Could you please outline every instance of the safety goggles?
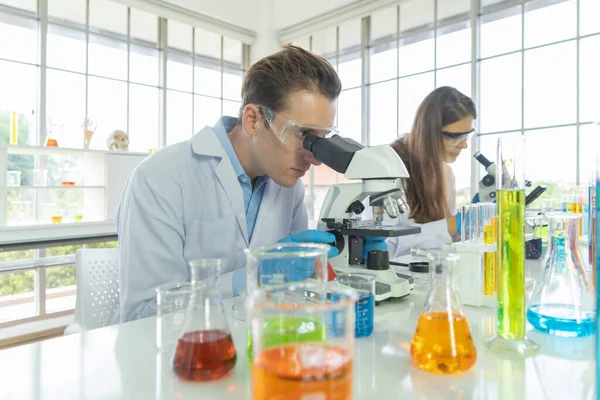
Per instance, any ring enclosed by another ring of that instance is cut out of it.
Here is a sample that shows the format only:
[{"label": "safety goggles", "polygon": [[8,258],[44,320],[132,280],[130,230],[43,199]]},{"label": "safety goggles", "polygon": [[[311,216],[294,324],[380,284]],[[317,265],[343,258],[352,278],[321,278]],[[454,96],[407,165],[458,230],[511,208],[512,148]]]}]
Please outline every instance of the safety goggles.
[{"label": "safety goggles", "polygon": [[257,105],[257,106],[267,122],[270,128],[278,137],[281,141],[295,150],[303,150],[303,141],[307,134],[311,132],[323,138],[328,138],[338,133],[337,127],[327,127],[300,123],[286,118],[280,114],[265,106]]},{"label": "safety goggles", "polygon": [[445,136],[446,142],[449,146],[456,146],[463,142],[468,142],[472,135],[476,129],[472,128],[471,130],[464,132],[450,132],[442,131],[441,134]]}]

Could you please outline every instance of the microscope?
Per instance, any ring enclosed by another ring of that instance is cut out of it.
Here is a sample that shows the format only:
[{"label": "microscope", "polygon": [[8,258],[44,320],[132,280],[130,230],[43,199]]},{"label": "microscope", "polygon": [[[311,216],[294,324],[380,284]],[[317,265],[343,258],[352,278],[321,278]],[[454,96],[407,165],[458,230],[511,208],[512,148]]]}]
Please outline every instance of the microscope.
[{"label": "microscope", "polygon": [[[481,180],[479,183],[479,189],[478,194],[480,202],[494,202],[496,199],[496,186],[497,168],[496,163],[489,161],[484,155],[477,151],[473,156],[485,169],[487,173]],[[534,201],[542,194],[544,193],[547,187],[543,185],[539,185],[526,196],[526,207]],[[530,188],[531,182],[529,181],[525,181],[525,186]],[[506,173],[507,177],[510,174]]]},{"label": "microscope", "polygon": [[[323,138],[309,132],[303,142],[304,148],[312,153],[316,159],[345,176],[349,180],[356,180],[357,182],[333,185],[327,192],[318,221],[318,229],[333,233],[336,239],[334,245],[339,249],[339,255],[330,260],[333,267],[338,273],[366,273],[376,276],[375,298],[376,304],[389,298],[399,298],[409,295],[412,287],[406,276],[397,273],[390,268],[388,251],[370,251],[365,261],[362,255],[363,251],[364,237],[370,236],[381,237],[395,237],[420,233],[420,227],[396,227],[383,225],[384,214],[393,219],[409,210],[399,179],[409,177],[405,166],[395,151],[388,146],[365,147],[353,140],[336,135],[329,138]],[[373,220],[361,220],[360,215],[365,209],[364,201],[368,196],[373,213]]]}]

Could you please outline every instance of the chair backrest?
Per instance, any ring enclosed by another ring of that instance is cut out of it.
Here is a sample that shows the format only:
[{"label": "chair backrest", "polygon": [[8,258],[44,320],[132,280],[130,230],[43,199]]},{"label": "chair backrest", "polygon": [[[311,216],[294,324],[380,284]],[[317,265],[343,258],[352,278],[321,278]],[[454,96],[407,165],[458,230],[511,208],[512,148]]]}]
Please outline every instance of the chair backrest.
[{"label": "chair backrest", "polygon": [[118,248],[108,249],[79,249],[76,253],[76,270],[77,292],[74,322],[83,330],[87,330],[110,325],[113,317],[119,305],[119,273]]}]

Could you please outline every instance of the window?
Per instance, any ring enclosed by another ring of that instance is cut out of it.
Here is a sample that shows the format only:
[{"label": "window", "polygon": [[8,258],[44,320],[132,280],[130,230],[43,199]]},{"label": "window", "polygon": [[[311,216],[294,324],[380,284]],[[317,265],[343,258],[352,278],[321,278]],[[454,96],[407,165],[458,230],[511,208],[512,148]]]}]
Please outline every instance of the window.
[{"label": "window", "polygon": [[[570,166],[553,175],[540,167],[546,160],[534,155],[528,170],[534,180],[549,185],[545,197],[559,196],[572,187],[586,182],[592,163],[591,147],[597,144],[595,138],[600,130],[591,123],[600,120],[596,93],[600,92],[600,25],[596,22],[600,4],[594,0],[482,0],[480,10],[471,10],[469,0],[407,0],[398,6],[375,11],[369,17],[338,25],[336,39],[333,27],[297,40],[328,59],[334,57],[343,88],[338,103],[337,123],[342,135],[356,139],[366,137],[369,145],[386,144],[410,130],[418,107],[427,94],[436,87],[451,85],[470,97],[476,92],[478,118],[476,122],[479,134],[452,166],[456,176],[458,203],[469,201],[478,188],[471,188],[471,175],[476,172],[480,178],[484,171],[478,166],[472,169],[471,156],[476,145],[489,159],[495,159],[495,139],[516,134],[525,136],[530,144],[528,150],[542,155],[550,143],[566,143],[561,147]],[[479,31],[476,43],[472,43],[472,22],[476,18]],[[307,192],[307,202],[320,201],[315,194]],[[364,110],[368,111],[368,124],[361,124]],[[363,83],[362,66],[368,68],[369,74]],[[315,183],[319,174],[326,174],[324,169],[315,170]],[[366,59],[361,59],[361,47],[366,48]],[[473,49],[479,49],[478,59],[473,59]],[[321,205],[314,204],[315,211]]]}]

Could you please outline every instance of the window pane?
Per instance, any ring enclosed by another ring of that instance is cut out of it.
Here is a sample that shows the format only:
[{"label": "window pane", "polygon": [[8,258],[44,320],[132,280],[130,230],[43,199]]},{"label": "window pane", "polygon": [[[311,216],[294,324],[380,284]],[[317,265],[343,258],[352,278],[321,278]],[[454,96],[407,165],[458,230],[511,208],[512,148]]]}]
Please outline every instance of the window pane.
[{"label": "window pane", "polygon": [[51,313],[65,310],[74,309],[75,305],[76,290],[75,273],[75,265],[63,265],[65,266],[50,267],[46,268],[46,312]]},{"label": "window pane", "polygon": [[481,0],[481,10],[482,12],[486,12],[492,9],[497,9],[495,8],[506,6],[504,5],[516,4],[520,4],[522,0]]},{"label": "window pane", "polygon": [[100,0],[89,0],[89,21],[90,27],[127,36],[127,7],[114,1]]},{"label": "window pane", "polygon": [[0,61],[0,99],[0,143],[9,144],[9,138],[10,112],[16,112],[17,121],[18,141],[19,144],[35,143],[36,138],[35,123],[32,119],[32,111],[37,110],[37,81],[38,69],[37,67],[4,61]]},{"label": "window pane", "polygon": [[495,13],[482,16],[482,21],[480,34],[481,36],[481,44],[480,48],[481,56],[484,58],[517,50],[521,48],[521,35],[522,31],[521,27],[522,19],[520,11],[520,6]]},{"label": "window pane", "polygon": [[231,71],[231,73],[223,73],[223,97],[232,100],[241,101],[242,74],[242,71]]},{"label": "window pane", "polygon": [[95,35],[90,35],[90,40],[88,49],[89,61],[88,70],[90,74],[126,80],[127,78],[127,43]]},{"label": "window pane", "polygon": [[439,68],[470,61],[471,57],[471,29],[468,27],[469,23],[461,23],[463,24],[451,26],[438,30],[437,47],[437,67]]},{"label": "window pane", "polygon": [[408,1],[402,2],[400,6],[400,29],[402,33],[413,29],[424,28],[431,26],[433,26],[434,18],[434,0],[412,0]]},{"label": "window pane", "polygon": [[462,14],[467,15],[469,14],[471,0],[444,0],[437,2],[438,11],[437,15],[438,17],[438,21],[443,22],[443,20],[448,18],[455,17]]},{"label": "window pane", "polygon": [[399,57],[399,66],[400,76],[408,75],[435,69],[434,68],[434,63],[435,47],[433,36],[433,32],[425,32],[427,33],[417,35],[400,40]]},{"label": "window pane", "polygon": [[[217,97],[221,97],[221,80],[220,65],[216,65],[206,64],[206,66],[199,67],[197,62],[194,71],[194,92],[197,93]],[[241,91],[241,84],[240,89]]]},{"label": "window pane", "polygon": [[392,42],[373,49],[376,52],[371,55],[370,80],[373,83],[395,78],[397,75],[397,64],[398,58],[396,46],[396,42]]},{"label": "window pane", "polygon": [[[480,121],[480,129],[482,133],[513,130],[521,128],[521,53],[509,55],[482,61],[480,65],[480,108],[478,112]],[[503,79],[498,79],[501,75]]]},{"label": "window pane", "polygon": [[[498,139],[506,138],[508,140],[521,136],[520,132],[512,132],[508,133],[496,134],[484,135],[480,135],[479,138],[480,142],[479,147],[479,152],[483,155],[489,160],[493,162],[497,163],[497,149]],[[485,170],[483,166],[478,163],[480,170],[480,177],[483,177],[485,174]],[[527,162],[526,168],[529,168],[529,160],[526,160]],[[525,179],[529,179],[527,175]]]},{"label": "window pane", "polygon": [[310,36],[306,36],[304,37],[298,38],[292,41],[292,44],[296,46],[298,46],[308,51],[310,51]]},{"label": "window pane", "polygon": [[596,155],[600,156],[600,127],[592,124],[580,126],[580,142],[579,155],[580,177],[580,181],[582,184],[587,183],[590,181],[596,169]]},{"label": "window pane", "polygon": [[182,56],[177,56],[173,54],[169,54],[167,64],[167,88],[191,92],[193,88],[192,86],[193,80],[193,73],[192,60]]},{"label": "window pane", "polygon": [[576,33],[576,0],[571,0],[552,5],[545,5],[549,2],[545,0],[540,1],[538,0],[526,4],[525,22],[525,47],[531,47],[575,37]]},{"label": "window pane", "polygon": [[447,86],[452,86],[467,96],[471,96],[471,64],[466,64],[460,66],[438,70],[436,78],[436,87]]},{"label": "window pane", "polygon": [[361,88],[342,91],[338,100],[338,120],[337,124],[341,136],[351,138],[360,143],[362,142],[361,137]]},{"label": "window pane", "polygon": [[[37,21],[1,14],[0,15],[0,38],[5,38],[0,40],[0,56],[5,59],[33,63],[37,63]],[[6,38],[12,38],[8,41]]]},{"label": "window pane", "polygon": [[596,0],[580,0],[580,35],[585,35],[600,32],[600,25],[598,21],[600,17],[600,3]]},{"label": "window pane", "polygon": [[371,41],[376,41],[377,39],[384,38],[392,39],[396,37],[397,29],[397,6],[380,9],[371,15],[371,36],[370,34]]},{"label": "window pane", "polygon": [[88,102],[88,115],[97,122],[97,128],[91,143],[91,147],[97,149],[107,149],[106,141],[110,134],[115,130],[121,130],[127,132],[127,84],[124,82],[115,81],[107,79],[93,77],[89,77]]},{"label": "window pane", "polygon": [[575,42],[569,42],[551,46],[525,51],[525,128],[572,123],[576,121],[576,63]]},{"label": "window pane", "polygon": [[130,81],[157,86],[159,82],[159,51],[155,49],[140,46],[132,45],[130,47]]},{"label": "window pane", "polygon": [[167,145],[183,141],[189,139],[192,135],[192,120],[193,116],[192,109],[192,95],[168,90],[167,93],[167,126],[166,139]]},{"label": "window pane", "polygon": [[230,101],[224,100],[223,103],[223,113],[221,113],[225,116],[238,117],[241,104],[241,102]]},{"label": "window pane", "polygon": [[580,121],[600,121],[600,104],[598,98],[598,93],[600,93],[600,35],[587,38],[581,39],[580,44],[580,103]]},{"label": "window pane", "polygon": [[156,15],[140,10],[132,8],[130,16],[130,34],[132,38],[139,39],[153,43],[156,43],[158,38],[158,18]]},{"label": "window pane", "polygon": [[342,83],[342,88],[345,89],[356,87],[361,85],[362,63],[360,53],[353,53],[346,56],[340,58],[338,66],[338,75]]},{"label": "window pane", "polygon": [[192,52],[192,27],[174,20],[168,20],[168,47],[177,49],[182,50],[186,52]]},{"label": "window pane", "polygon": [[129,150],[134,151],[145,152],[152,148],[158,148],[159,138],[159,97],[160,93],[159,89],[135,84],[129,84],[129,141],[130,139]]},{"label": "window pane", "polygon": [[[532,182],[532,189],[539,184],[544,184],[548,187],[543,197],[555,198],[555,204],[560,204],[559,194],[564,194],[564,189],[574,186],[576,182],[577,157],[576,152],[576,132],[575,127],[561,127],[549,129],[531,131],[525,132],[526,142],[526,178]],[[533,208],[536,203],[532,203]]]},{"label": "window pane", "polygon": [[215,33],[206,31],[199,28],[195,28],[195,53],[199,55],[205,56],[220,61],[221,57],[221,36]]},{"label": "window pane", "polygon": [[223,60],[233,63],[241,67],[242,48],[242,44],[240,41],[224,37],[223,40]]},{"label": "window pane", "polygon": [[389,144],[397,138],[397,82],[395,80],[370,86],[370,98],[369,141],[369,145],[382,145]]},{"label": "window pane", "polygon": [[434,88],[434,76],[432,72],[422,74],[400,79],[399,84],[399,134],[401,135],[410,131],[419,105],[424,99]]},{"label": "window pane", "polygon": [[354,19],[352,20],[346,21],[340,24],[338,28],[339,34],[339,40],[340,54],[346,53],[349,48],[356,48],[360,46],[361,40],[361,19]]},{"label": "window pane", "polygon": [[82,24],[85,24],[86,20],[86,0],[48,0],[48,16],[71,21]]},{"label": "window pane", "polygon": [[221,100],[197,95],[194,98],[194,132],[196,133],[203,129],[206,126],[213,127],[217,122],[221,116]]},{"label": "window pane", "polygon": [[37,314],[36,307],[35,282],[35,270],[24,271],[5,273],[0,273],[0,322],[12,321],[33,316]]},{"label": "window pane", "polygon": [[[48,69],[47,72],[47,95],[46,102],[49,124],[58,127],[63,126],[62,132],[77,141],[78,147],[83,145],[83,140],[79,140],[82,134],[80,125],[85,118],[85,98],[86,88],[84,75]],[[92,140],[92,144],[97,140],[95,136]]]},{"label": "window pane", "polygon": [[336,27],[331,27],[324,30],[319,31],[312,35],[312,52],[323,56],[330,57],[331,55],[335,55],[336,49],[337,35],[337,31]]},{"label": "window pane", "polygon": [[48,66],[79,72],[85,72],[86,56],[86,43],[85,32],[73,30],[48,24],[47,47],[47,62]]}]

